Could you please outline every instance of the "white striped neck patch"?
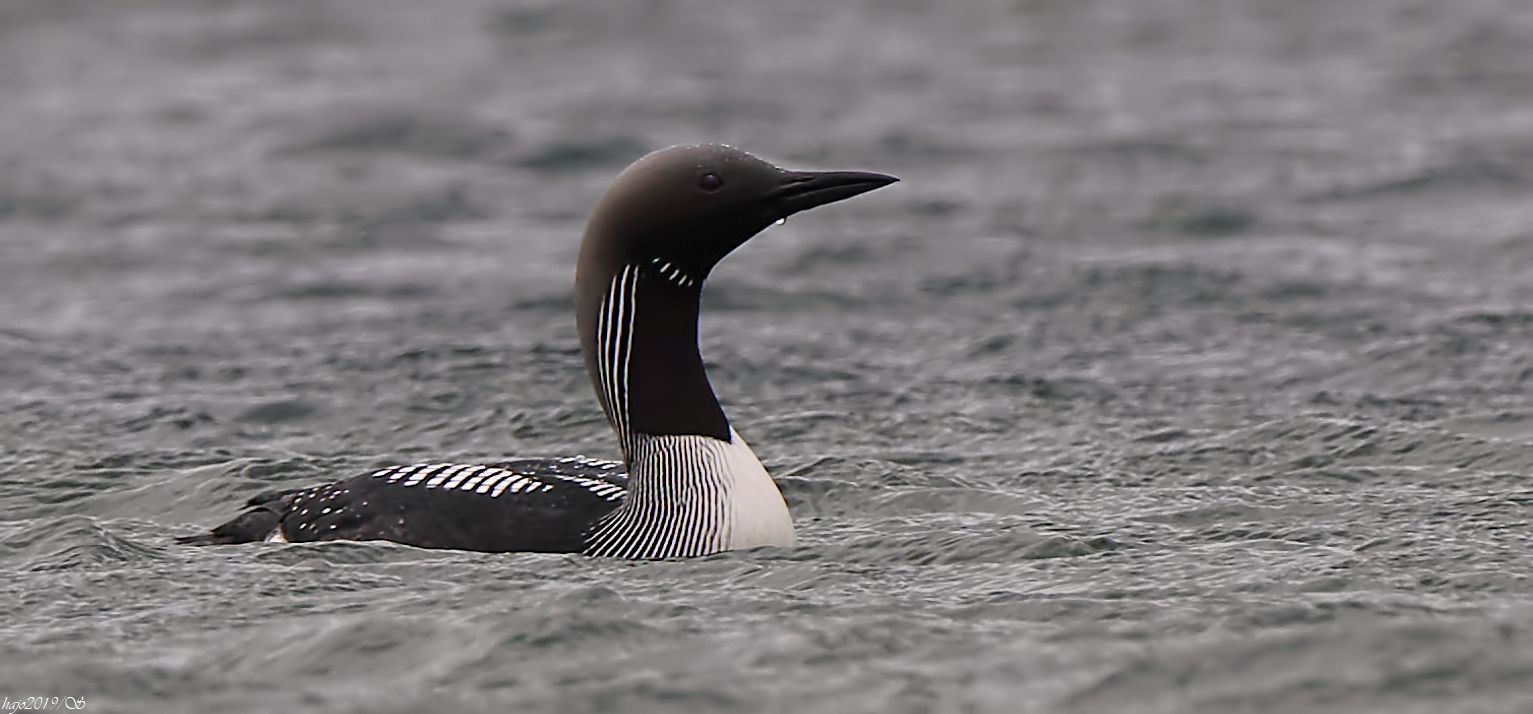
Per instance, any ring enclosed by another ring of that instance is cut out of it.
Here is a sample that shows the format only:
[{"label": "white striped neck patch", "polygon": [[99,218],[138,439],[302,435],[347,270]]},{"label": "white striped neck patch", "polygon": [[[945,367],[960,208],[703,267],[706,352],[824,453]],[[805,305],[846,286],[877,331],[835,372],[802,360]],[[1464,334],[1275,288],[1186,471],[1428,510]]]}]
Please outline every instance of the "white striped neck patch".
[{"label": "white striped neck patch", "polygon": [[796,542],[792,520],[780,491],[746,442],[732,431],[729,442],[700,435],[639,436],[631,459],[628,494],[623,503],[595,525],[588,536],[586,552],[591,555],[644,559],[684,558],[759,546],[791,546]]}]

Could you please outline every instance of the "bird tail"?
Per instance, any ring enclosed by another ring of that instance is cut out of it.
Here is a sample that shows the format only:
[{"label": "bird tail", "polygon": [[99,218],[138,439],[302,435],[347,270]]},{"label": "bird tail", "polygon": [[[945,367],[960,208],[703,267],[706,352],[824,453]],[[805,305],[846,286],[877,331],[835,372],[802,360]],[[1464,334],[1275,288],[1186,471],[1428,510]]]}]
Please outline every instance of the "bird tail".
[{"label": "bird tail", "polygon": [[200,546],[237,544],[265,541],[277,528],[286,512],[291,495],[303,489],[265,492],[252,498],[245,504],[246,510],[234,518],[204,533],[175,537],[175,543]]}]

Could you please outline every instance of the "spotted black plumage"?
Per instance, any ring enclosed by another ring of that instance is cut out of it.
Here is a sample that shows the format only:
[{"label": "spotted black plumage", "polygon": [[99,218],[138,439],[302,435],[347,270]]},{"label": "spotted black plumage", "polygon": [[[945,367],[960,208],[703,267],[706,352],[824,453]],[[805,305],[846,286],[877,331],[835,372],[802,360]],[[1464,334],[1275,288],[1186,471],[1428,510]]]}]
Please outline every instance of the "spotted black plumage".
[{"label": "spotted black plumage", "polygon": [[591,525],[622,502],[628,480],[620,463],[575,457],[558,459],[529,459],[482,465],[437,463],[391,467],[320,486],[263,493],[249,500],[245,514],[207,534],[189,537],[182,542],[204,544],[260,541],[301,542],[328,540],[386,540],[425,547],[511,552],[580,552],[584,547],[584,535]]}]

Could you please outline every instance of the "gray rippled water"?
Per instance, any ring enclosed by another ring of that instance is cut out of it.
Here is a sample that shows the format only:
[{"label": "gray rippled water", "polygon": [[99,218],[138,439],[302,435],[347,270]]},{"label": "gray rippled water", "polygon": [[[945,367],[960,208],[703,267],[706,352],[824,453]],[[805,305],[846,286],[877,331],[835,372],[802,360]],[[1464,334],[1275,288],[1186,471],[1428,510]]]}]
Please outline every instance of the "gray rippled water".
[{"label": "gray rippled water", "polygon": [[[1533,486],[1533,6],[1519,0],[1156,0],[782,3],[327,0],[11,0],[0,7],[0,620],[0,697],[84,697],[89,711],[1533,712]],[[421,459],[616,453],[581,370],[569,303],[573,255],[585,214],[616,170],[649,148],[699,140],[728,141],[787,165],[885,170],[902,184],[774,227],[722,266],[705,294],[704,347],[726,409],[781,482],[802,532],[803,547],[662,563],[425,551],[377,543],[191,549],[169,541],[220,519],[249,494]]]}]

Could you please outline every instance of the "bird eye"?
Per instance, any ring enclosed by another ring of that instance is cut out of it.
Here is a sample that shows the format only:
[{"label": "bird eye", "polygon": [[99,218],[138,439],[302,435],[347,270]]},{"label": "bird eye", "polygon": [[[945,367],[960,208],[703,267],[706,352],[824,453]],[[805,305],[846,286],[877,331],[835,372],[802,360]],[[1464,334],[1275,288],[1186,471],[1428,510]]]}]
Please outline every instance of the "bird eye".
[{"label": "bird eye", "polygon": [[710,192],[715,191],[722,187],[723,183],[722,179],[715,173],[711,172],[707,172],[702,174],[699,178],[698,185],[702,190]]}]

